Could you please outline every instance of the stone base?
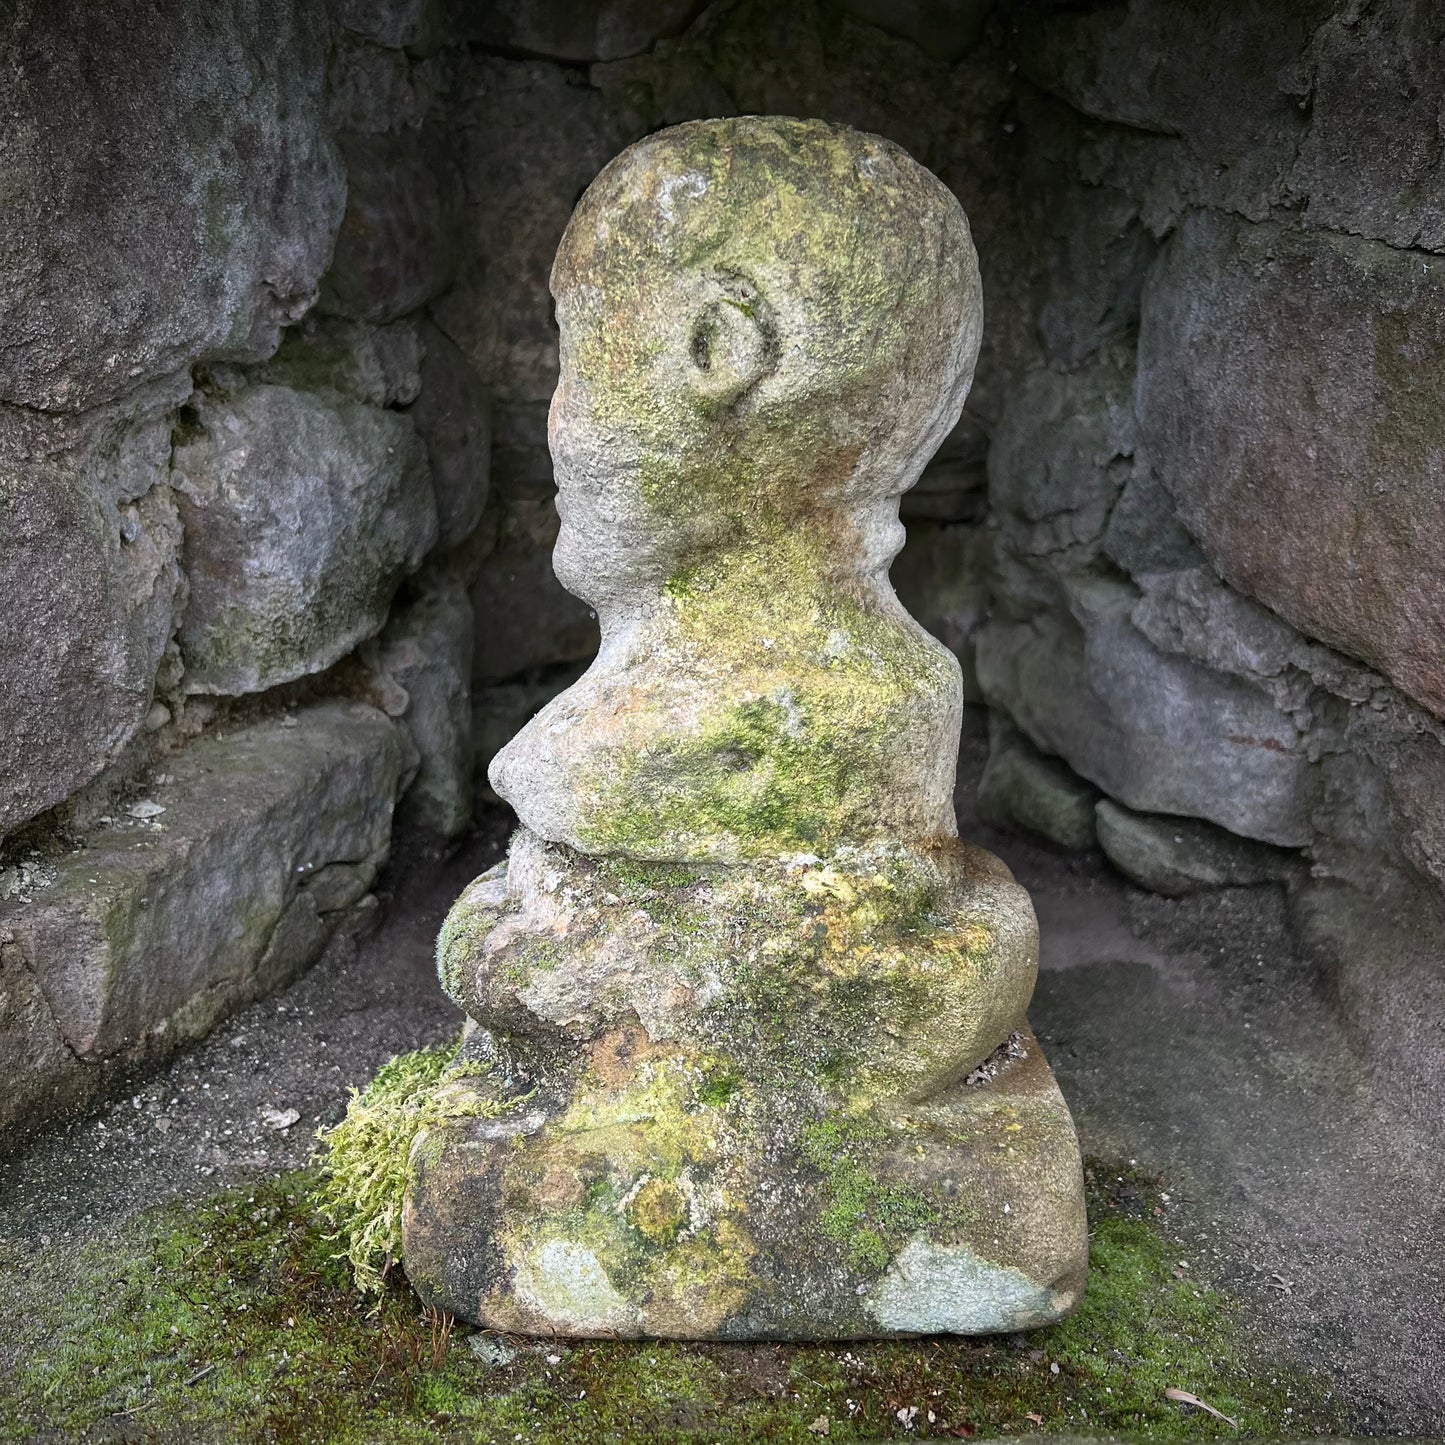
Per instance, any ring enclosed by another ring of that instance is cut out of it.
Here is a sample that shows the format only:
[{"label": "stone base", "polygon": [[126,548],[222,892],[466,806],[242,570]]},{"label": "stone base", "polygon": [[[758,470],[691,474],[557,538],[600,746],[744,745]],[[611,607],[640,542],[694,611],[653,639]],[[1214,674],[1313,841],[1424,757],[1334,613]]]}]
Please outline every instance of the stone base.
[{"label": "stone base", "polygon": [[409,1277],[426,1302],[485,1327],[527,1334],[705,1339],[843,1339],[938,1333],[982,1334],[1045,1326],[1074,1308],[1083,1287],[1088,1253],[1081,1162],[1072,1120],[1035,1038],[1023,1027],[971,1077],[922,1102],[876,1105],[864,1114],[838,1112],[825,1085],[795,1078],[769,1087],[719,1072],[708,1055],[689,1045],[652,1043],[642,1030],[618,1028],[566,1060],[521,1061],[492,1048],[485,1033],[472,1051],[476,1074],[446,1086],[445,1120],[418,1137],[404,1223],[404,1258]]}]

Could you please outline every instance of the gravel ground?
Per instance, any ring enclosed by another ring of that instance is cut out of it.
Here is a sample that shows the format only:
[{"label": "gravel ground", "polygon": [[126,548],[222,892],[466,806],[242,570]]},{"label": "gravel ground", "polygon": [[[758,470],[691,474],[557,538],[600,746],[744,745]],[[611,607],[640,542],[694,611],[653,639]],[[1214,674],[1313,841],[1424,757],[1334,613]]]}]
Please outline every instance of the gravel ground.
[{"label": "gravel ground", "polygon": [[[1376,1094],[1320,999],[1313,970],[1290,949],[1277,892],[1239,889],[1191,900],[1160,900],[1130,887],[1096,857],[1064,857],[978,825],[969,800],[987,746],[977,717],[969,720],[960,765],[962,831],[1002,854],[1033,893],[1042,924],[1043,965],[1031,1017],[1074,1110],[1086,1152],[1159,1172],[1183,1267],[1237,1291],[1260,1343],[1285,1342],[1310,1363],[1333,1373],[1365,1433],[1428,1436],[1445,1431],[1445,1204],[1439,1142],[1412,1132]],[[461,1016],[436,988],[432,943],[447,908],[466,883],[501,855],[509,820],[499,811],[450,854],[402,838],[383,884],[384,924],[367,941],[335,945],[313,971],[283,994],[242,1011],[212,1037],[108,1107],[44,1134],[0,1167],[0,1241],[59,1242],[101,1237],[139,1210],[305,1162],[319,1126],[341,1117],[348,1093],[392,1054],[452,1036]]]},{"label": "gravel ground", "polygon": [[0,1170],[0,1240],[84,1237],[152,1205],[204,1195],[258,1171],[284,1171],[304,1164],[314,1147],[317,1129],[342,1117],[351,1087],[363,1085],[391,1055],[455,1037],[463,1015],[439,990],[433,964],[434,938],[450,905],[468,882],[502,855],[511,819],[500,809],[450,854],[419,840],[401,838],[380,887],[384,923],[372,936],[357,943],[337,938],[317,966],[288,990],[237,1013],[211,1036],[104,1109],[39,1137]]}]

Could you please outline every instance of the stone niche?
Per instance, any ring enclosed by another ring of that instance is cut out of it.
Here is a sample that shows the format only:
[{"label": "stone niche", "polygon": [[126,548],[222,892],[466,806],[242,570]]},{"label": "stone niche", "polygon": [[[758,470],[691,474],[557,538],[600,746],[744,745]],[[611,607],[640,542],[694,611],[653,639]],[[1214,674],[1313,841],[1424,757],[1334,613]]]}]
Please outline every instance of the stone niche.
[{"label": "stone niche", "polygon": [[1039,955],[1030,900],[997,858],[958,839],[952,799],[962,699],[958,662],[901,608],[886,575],[902,539],[897,503],[958,419],[977,356],[981,298],[974,247],[958,200],[896,145],[825,122],[755,118],[682,124],[636,144],[607,166],[577,206],[552,269],[563,360],[550,423],[562,521],[555,557],[559,577],[598,610],[604,642],[595,664],[492,759],[491,781],[522,819],[507,861],[471,885],[446,922],[438,951],[444,985],[475,1025],[442,1091],[442,1121],[417,1136],[403,1228],[408,1276],[429,1303],[492,1328],[547,1334],[798,1339],[1021,1329],[1054,1321],[1077,1302],[1087,1263],[1082,1167],[1069,1113],[1024,1019]]},{"label": "stone niche", "polygon": [[[527,719],[580,676],[598,647],[597,606],[563,589],[549,561],[559,533],[546,421],[561,362],[547,274],[576,200],[612,156],[659,128],[707,116],[809,115],[887,137],[936,174],[969,213],[988,319],[966,407],[901,504],[909,535],[891,577],[910,612],[959,659],[965,702],[988,709],[992,754],[981,803],[990,819],[1067,849],[1099,849],[1143,888],[1279,887],[1353,1039],[1404,1109],[1438,1129],[1445,1002],[1445,747],[1441,481],[1445,218],[1437,124],[1445,93],[1433,6],[1422,1],[1265,0],[1227,19],[1182,0],[1063,6],[732,1],[464,6],[433,0],[222,0],[209,4],[11,5],[0,22],[11,104],[0,152],[9,223],[0,241],[0,903],[0,1127],[28,1126],[107,1087],[311,959],[354,906],[325,909],[278,973],[268,924],[202,962],[157,951],[146,988],[74,1011],[93,932],[51,888],[134,823],[150,845],[223,795],[189,750],[293,717],[318,751],[281,751],[296,809],[278,825],[318,870],[362,857],[312,855],[310,759],[325,753],[380,781],[356,795],[367,859],[389,847],[394,818],[453,840],[495,799],[486,765]],[[194,862],[162,892],[173,939],[205,885]],[[256,842],[224,865],[265,894],[275,858]],[[134,1022],[92,1035],[76,1019],[104,1015]],[[108,881],[102,909],[126,910],[127,889]],[[295,903],[283,889],[256,918],[279,918]],[[369,707],[343,725],[320,702]]]}]

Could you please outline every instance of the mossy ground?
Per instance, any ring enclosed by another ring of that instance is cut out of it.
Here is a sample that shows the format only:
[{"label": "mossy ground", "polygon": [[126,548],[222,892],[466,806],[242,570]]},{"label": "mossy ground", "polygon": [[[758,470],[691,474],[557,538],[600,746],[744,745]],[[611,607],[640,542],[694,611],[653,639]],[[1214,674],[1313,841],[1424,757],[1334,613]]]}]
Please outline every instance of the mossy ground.
[{"label": "mossy ground", "polygon": [[811,1441],[810,1424],[825,1415],[833,1440],[1092,1430],[1126,1431],[1162,1438],[1233,1435],[1228,1426],[1164,1398],[1168,1386],[1190,1390],[1239,1420],[1241,1434],[1310,1434],[1340,1427],[1325,1386],[1285,1360],[1248,1348],[1231,1298],[1191,1279],[1158,1216],[1159,1182],[1094,1163],[1090,1170],[1092,1271],[1083,1306],[1068,1322],[1033,1334],[975,1341],[951,1339],[827,1346],[713,1346],[485,1339],[510,1359],[485,1364],[462,1326],[423,1310],[396,1272],[379,1298],[358,1295],[316,1209],[316,1178],[300,1172],[142,1220],[117,1241],[76,1252],[61,1246],[0,1257],[0,1336],[20,1341],[16,1367],[0,1383],[0,1439],[27,1439],[46,1429],[106,1439],[221,1439],[241,1441],[631,1441]]}]

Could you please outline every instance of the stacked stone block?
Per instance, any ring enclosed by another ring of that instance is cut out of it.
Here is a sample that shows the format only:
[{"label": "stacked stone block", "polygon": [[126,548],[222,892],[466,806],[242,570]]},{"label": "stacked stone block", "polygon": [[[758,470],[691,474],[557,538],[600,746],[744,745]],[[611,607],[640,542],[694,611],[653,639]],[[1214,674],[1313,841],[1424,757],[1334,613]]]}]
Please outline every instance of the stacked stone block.
[{"label": "stacked stone block", "polygon": [[184,6],[23,7],[2,22],[17,84],[0,167],[13,209],[0,250],[4,353],[0,366],[0,572],[6,599],[0,646],[0,1130],[22,1129],[103,1091],[309,966],[335,932],[367,924],[397,809],[430,832],[454,838],[472,817],[471,610],[466,596],[490,463],[489,399],[479,377],[424,309],[451,276],[450,181],[424,138],[437,68],[402,48],[408,37],[329,15],[320,0],[269,0],[259,5]]}]

